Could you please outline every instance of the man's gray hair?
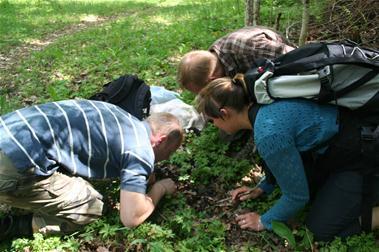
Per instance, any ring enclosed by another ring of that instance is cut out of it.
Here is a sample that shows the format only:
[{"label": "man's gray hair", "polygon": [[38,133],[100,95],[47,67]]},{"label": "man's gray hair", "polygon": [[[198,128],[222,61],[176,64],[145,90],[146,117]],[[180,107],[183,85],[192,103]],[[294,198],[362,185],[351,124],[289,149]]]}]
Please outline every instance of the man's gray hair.
[{"label": "man's gray hair", "polygon": [[171,141],[175,142],[179,145],[178,146],[182,143],[184,134],[183,128],[178,118],[175,116],[169,113],[165,112],[160,112],[156,113],[152,113],[146,120],[149,124],[151,128],[153,134],[158,134],[158,133],[162,134],[167,135],[169,141],[172,142]]}]

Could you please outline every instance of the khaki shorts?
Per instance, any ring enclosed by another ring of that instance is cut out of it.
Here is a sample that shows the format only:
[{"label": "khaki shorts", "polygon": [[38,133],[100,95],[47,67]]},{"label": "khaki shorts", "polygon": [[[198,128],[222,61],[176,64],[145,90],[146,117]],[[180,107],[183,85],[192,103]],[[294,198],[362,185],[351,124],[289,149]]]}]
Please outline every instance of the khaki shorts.
[{"label": "khaki shorts", "polygon": [[42,233],[50,234],[59,233],[70,233],[79,229],[82,225],[87,224],[92,222],[101,216],[103,207],[102,196],[92,186],[92,185],[80,177],[70,176],[56,172],[49,177],[37,176],[31,172],[27,172],[22,174],[18,173],[9,158],[0,151],[0,203],[4,203],[14,207],[29,210],[33,213],[33,223],[34,229]]}]

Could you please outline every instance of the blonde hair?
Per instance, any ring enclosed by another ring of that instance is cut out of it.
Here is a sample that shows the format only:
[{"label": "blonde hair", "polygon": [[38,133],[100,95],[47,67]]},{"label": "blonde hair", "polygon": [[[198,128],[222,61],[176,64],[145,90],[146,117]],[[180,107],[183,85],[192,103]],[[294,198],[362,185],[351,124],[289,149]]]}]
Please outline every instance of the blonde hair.
[{"label": "blonde hair", "polygon": [[184,137],[184,133],[183,128],[178,118],[173,115],[169,113],[164,112],[161,112],[157,113],[153,113],[145,120],[149,123],[152,133],[155,134],[161,134],[166,135],[169,142],[176,144],[176,148],[180,146],[182,142]]},{"label": "blonde hair", "polygon": [[200,89],[204,88],[207,84],[209,76],[213,72],[217,62],[217,57],[210,52],[205,50],[196,50],[188,53],[184,55],[179,64],[178,69],[177,81],[178,80],[182,87],[187,89],[190,84],[194,85],[200,88]]},{"label": "blonde hair", "polygon": [[198,111],[203,113],[207,116],[215,118],[224,118],[221,112],[221,108],[228,107],[240,112],[247,106],[250,104],[250,101],[246,85],[243,74],[238,74],[232,79],[228,77],[220,78],[216,79],[209,83],[206,87],[202,89],[198,96],[196,98],[196,107]]}]

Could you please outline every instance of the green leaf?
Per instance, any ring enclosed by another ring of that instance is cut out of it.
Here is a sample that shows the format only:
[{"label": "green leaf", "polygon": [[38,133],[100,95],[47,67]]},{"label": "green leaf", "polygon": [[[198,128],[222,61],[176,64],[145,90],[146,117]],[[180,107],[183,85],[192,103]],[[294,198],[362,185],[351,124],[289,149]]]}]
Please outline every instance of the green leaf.
[{"label": "green leaf", "polygon": [[279,236],[287,240],[288,241],[290,246],[294,248],[296,247],[296,242],[293,234],[292,233],[291,229],[287,227],[284,223],[276,221],[272,221],[272,227],[274,232]]},{"label": "green leaf", "polygon": [[133,240],[130,244],[133,245],[139,244],[143,244],[147,243],[147,240],[145,239],[137,239]]}]

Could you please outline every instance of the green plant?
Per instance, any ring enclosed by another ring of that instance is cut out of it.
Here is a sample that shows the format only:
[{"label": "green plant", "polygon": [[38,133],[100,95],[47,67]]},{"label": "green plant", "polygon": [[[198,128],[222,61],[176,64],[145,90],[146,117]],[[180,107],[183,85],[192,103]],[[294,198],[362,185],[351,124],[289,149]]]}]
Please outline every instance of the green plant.
[{"label": "green plant", "polygon": [[307,250],[313,251],[314,249],[313,242],[314,244],[313,235],[306,227],[301,227],[300,229],[296,230],[292,230],[285,224],[281,222],[276,221],[272,221],[272,226],[273,232],[282,238],[286,240],[286,241],[290,247],[292,249],[296,251],[309,251]]},{"label": "green plant", "polygon": [[[16,54],[13,58],[16,64],[6,68],[0,67],[0,113],[2,114],[23,106],[55,100],[90,96],[104,84],[125,73],[137,74],[150,85],[159,85],[176,91],[180,88],[176,82],[176,67],[182,55],[193,49],[205,49],[218,38],[243,25],[244,1],[228,0],[126,0],[111,1],[89,0],[62,0],[52,1],[30,0],[0,0],[0,53],[6,55],[21,45],[26,47],[41,42],[54,42],[35,51],[31,50],[24,54]],[[119,251],[228,251],[233,250],[237,251],[284,250],[279,244],[275,243],[270,232],[251,233],[239,231],[244,235],[249,234],[251,239],[246,246],[237,241],[227,242],[228,233],[226,221],[211,211],[203,211],[193,203],[189,203],[186,195],[182,191],[175,197],[163,199],[154,215],[147,222],[135,229],[124,228],[120,222],[117,204],[119,197],[119,181],[108,181],[104,183],[93,182],[102,194],[106,203],[105,216],[71,236],[62,238],[36,236],[35,240],[17,239],[6,248],[0,247],[0,251],[46,251],[55,249],[59,251],[96,251],[100,246]],[[217,130],[212,126],[206,128],[200,136],[188,135],[184,147],[176,153],[168,164],[177,166],[180,170],[179,184],[184,184],[195,192],[199,187],[206,188],[215,185],[227,188],[232,188],[251,167],[247,161],[236,160],[228,156],[232,147],[220,141]],[[263,0],[262,5],[262,24],[270,25],[279,12],[284,12],[281,30],[297,21],[299,2],[294,0]],[[315,248],[323,251],[375,251],[374,238],[369,235],[363,235],[344,241],[337,239],[330,243],[320,244]],[[281,194],[277,188],[269,197],[241,203],[239,207],[251,209],[262,213],[271,207]],[[296,241],[295,250],[301,251],[312,250],[313,237],[309,231],[302,227],[292,231]],[[85,30],[76,30],[75,25],[82,24],[80,20],[91,15],[100,18],[111,18],[109,22],[99,22]],[[194,95],[185,91],[181,97],[186,103],[193,104]],[[325,0],[312,2],[313,12],[324,13],[320,3]],[[57,40],[47,40],[52,35],[58,35]],[[234,209],[220,209],[226,213]],[[316,18],[321,19],[322,15],[315,14]]]},{"label": "green plant", "polygon": [[225,228],[223,224],[219,220],[215,220],[199,219],[194,225],[194,229],[192,235],[187,237],[186,239],[181,240],[178,244],[178,250],[181,251],[225,251],[225,246],[224,242],[225,238]]},{"label": "green plant", "polygon": [[244,160],[237,160],[226,155],[229,149],[229,145],[222,142],[219,137],[217,128],[210,126],[203,130],[201,135],[195,138],[191,138],[186,145],[186,148],[181,151],[176,152],[171,159],[172,163],[179,167],[182,178],[190,175],[195,184],[206,184],[216,178],[217,180],[226,185],[237,181],[251,169],[250,165],[248,161]]},{"label": "green plant", "polygon": [[147,223],[143,223],[131,232],[128,232],[127,239],[129,242],[130,240],[129,249],[136,247],[134,246],[142,245],[150,249],[155,248],[153,249],[163,248],[168,250],[172,250],[172,240],[175,236],[171,230],[167,228],[155,224]]},{"label": "green plant", "polygon": [[334,240],[330,242],[326,243],[320,243],[321,247],[320,252],[337,252],[351,251],[368,252],[375,251],[379,251],[379,249],[375,240],[374,236],[371,234],[363,234],[359,235],[355,235],[347,238],[346,241],[342,241],[341,238],[337,238]]},{"label": "green plant", "polygon": [[283,223],[281,222],[276,221],[272,221],[272,228],[275,233],[282,238],[286,239],[291,247],[294,248],[296,247],[296,243],[294,235],[292,233],[291,229]]},{"label": "green plant", "polygon": [[13,241],[12,246],[16,251],[23,250],[24,247],[28,247],[33,251],[49,251],[55,249],[58,251],[63,251],[63,250],[60,245],[61,245],[60,237],[56,237],[44,238],[42,234],[37,233],[33,235],[34,239],[33,240],[23,239],[18,239]]},{"label": "green plant", "polygon": [[11,111],[13,106],[12,106],[13,104],[11,102],[7,101],[6,97],[4,95],[0,95],[0,115],[4,114]]}]

